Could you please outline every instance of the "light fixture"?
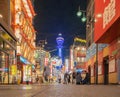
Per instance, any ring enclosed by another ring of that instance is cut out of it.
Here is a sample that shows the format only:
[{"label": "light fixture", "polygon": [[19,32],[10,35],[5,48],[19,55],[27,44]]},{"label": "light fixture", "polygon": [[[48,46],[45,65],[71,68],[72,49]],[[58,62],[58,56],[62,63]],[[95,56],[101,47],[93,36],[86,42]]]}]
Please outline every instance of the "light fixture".
[{"label": "light fixture", "polygon": [[85,15],[86,11],[80,9],[80,6],[79,6],[77,14],[78,17],[81,17],[82,16],[81,20],[82,22],[86,22],[86,16]]},{"label": "light fixture", "polygon": [[3,18],[3,16],[4,15],[0,14],[0,18]]},{"label": "light fixture", "polygon": [[97,13],[97,18],[101,18],[102,16],[103,15],[99,13],[98,15]]},{"label": "light fixture", "polygon": [[78,9],[77,15],[79,18],[82,14],[82,13],[80,9],[80,5]]},{"label": "light fixture", "polygon": [[45,44],[47,44],[47,39],[45,39]]},{"label": "light fixture", "polygon": [[83,13],[83,16],[81,20],[83,21],[81,22],[85,22],[86,20],[85,13]]},{"label": "light fixture", "polygon": [[94,21],[95,22],[99,21],[95,18]]}]

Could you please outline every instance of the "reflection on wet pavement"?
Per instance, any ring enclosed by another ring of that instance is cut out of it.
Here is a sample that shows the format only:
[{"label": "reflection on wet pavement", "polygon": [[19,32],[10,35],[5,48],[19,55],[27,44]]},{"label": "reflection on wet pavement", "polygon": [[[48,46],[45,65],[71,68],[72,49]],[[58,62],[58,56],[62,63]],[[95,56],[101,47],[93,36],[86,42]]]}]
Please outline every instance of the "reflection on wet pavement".
[{"label": "reflection on wet pavement", "polygon": [[28,85],[29,86],[23,86],[22,89],[32,89],[32,86]]},{"label": "reflection on wet pavement", "polygon": [[[120,96],[120,90],[119,92],[120,87],[116,85],[106,85],[108,86],[104,85],[77,85],[73,84],[72,86],[72,84],[66,85],[61,84],[57,85],[29,85],[11,86],[13,85],[9,86],[6,86],[6,90],[4,86],[1,87],[0,85],[1,90],[0,88],[0,97],[96,97],[97,94],[97,97],[102,97],[100,96],[98,96],[102,94],[102,96],[103,97],[120,97],[119,94]],[[2,88],[3,87],[3,90]]]}]

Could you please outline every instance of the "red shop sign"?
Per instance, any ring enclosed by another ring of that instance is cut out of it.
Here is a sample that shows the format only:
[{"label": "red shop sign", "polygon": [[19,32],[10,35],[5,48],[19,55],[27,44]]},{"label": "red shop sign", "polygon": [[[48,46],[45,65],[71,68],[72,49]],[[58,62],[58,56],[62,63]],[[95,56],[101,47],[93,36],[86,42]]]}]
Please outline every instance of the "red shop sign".
[{"label": "red shop sign", "polygon": [[96,43],[102,36],[111,26],[120,16],[120,0],[95,0],[95,28],[94,37],[95,35],[94,39]]}]

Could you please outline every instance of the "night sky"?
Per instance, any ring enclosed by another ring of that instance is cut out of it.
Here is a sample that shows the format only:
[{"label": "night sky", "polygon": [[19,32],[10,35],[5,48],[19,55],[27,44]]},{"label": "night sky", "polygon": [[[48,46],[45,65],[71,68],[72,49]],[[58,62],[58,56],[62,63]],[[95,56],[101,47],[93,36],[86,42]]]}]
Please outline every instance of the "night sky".
[{"label": "night sky", "polygon": [[[81,18],[77,17],[76,13],[77,13],[79,5],[81,10],[86,10],[86,1],[88,0],[34,0],[34,7],[36,15],[34,19],[34,27],[37,32],[36,43],[37,45],[40,40],[45,40],[46,38],[48,43],[45,47],[46,50],[50,50],[49,51],[57,48],[56,38],[60,32],[62,35],[65,41],[64,40],[63,48],[66,56],[69,52],[69,48],[71,44],[72,46],[74,37],[80,37],[85,39],[85,35],[86,31],[85,23],[83,23],[81,22]],[[55,51],[54,53],[56,53]]]}]

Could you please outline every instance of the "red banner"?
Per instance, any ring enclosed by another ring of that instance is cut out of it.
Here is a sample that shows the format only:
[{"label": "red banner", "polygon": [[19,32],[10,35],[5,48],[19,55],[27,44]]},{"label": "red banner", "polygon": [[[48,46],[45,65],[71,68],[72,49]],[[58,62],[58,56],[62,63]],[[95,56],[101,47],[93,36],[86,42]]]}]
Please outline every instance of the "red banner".
[{"label": "red banner", "polygon": [[96,43],[103,35],[111,26],[120,16],[120,0],[95,0],[95,26],[94,39]]}]

